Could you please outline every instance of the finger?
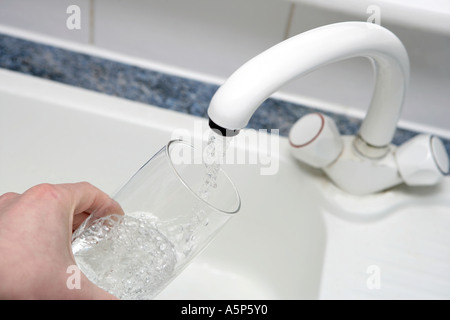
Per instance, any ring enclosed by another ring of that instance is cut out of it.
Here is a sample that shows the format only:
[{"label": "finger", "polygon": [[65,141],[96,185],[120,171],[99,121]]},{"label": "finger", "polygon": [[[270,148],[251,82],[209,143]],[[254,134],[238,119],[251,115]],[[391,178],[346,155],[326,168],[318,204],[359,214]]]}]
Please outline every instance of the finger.
[{"label": "finger", "polygon": [[88,213],[83,213],[85,212],[74,215],[72,225],[72,231],[74,231],[88,218],[90,214]]},{"label": "finger", "polygon": [[123,215],[124,213],[120,205],[105,193],[91,184],[86,182],[78,182],[80,183],[62,184],[56,186],[66,191],[65,193],[70,199],[70,208],[68,212],[73,213],[69,218],[71,222],[72,232],[78,228],[91,214],[93,219],[97,219],[104,216],[115,214]]},{"label": "finger", "polygon": [[16,200],[20,195],[20,194],[13,192],[8,192],[0,196],[0,205],[2,205],[8,202]]},{"label": "finger", "polygon": [[80,214],[85,217],[89,214],[95,214],[96,218],[112,214],[119,214],[123,215],[124,213],[120,205],[104,192],[87,182],[79,182],[81,183],[66,184],[60,185],[70,191],[72,198],[73,212],[75,216]]}]

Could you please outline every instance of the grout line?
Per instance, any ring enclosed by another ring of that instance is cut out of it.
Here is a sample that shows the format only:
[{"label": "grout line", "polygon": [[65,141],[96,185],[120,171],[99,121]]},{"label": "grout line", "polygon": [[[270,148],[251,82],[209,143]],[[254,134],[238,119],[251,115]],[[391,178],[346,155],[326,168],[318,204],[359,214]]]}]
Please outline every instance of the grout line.
[{"label": "grout line", "polygon": [[284,40],[288,38],[289,38],[290,33],[291,29],[292,22],[293,16],[295,9],[296,5],[295,3],[291,3],[289,10],[288,20],[287,21],[284,34]]},{"label": "grout line", "polygon": [[94,10],[95,5],[94,0],[90,0],[89,3],[89,44],[94,45],[95,43],[94,34],[95,34],[94,30],[95,26],[95,8]]},{"label": "grout line", "polygon": [[158,62],[121,53],[93,45],[67,40],[61,38],[53,37],[48,35],[4,25],[0,24],[0,34],[25,40],[45,45],[56,47],[61,49],[88,55],[95,56],[100,58],[122,63],[172,75],[197,80],[203,82],[216,84],[218,85],[223,83],[226,79],[222,77],[210,75]]},{"label": "grout line", "polygon": [[[59,39],[11,27],[5,26],[0,24],[0,36],[3,34],[39,44],[56,47],[61,49],[92,56],[128,65],[142,68],[163,73],[177,77],[185,78],[215,85],[220,85],[226,79],[210,76],[196,72],[154,62],[150,60],[146,60],[133,57],[88,45]],[[339,115],[360,119],[364,117],[365,111],[350,108],[318,99],[300,95],[278,91],[272,95],[272,98],[278,99],[287,102],[306,106]],[[450,146],[450,130],[425,125],[400,119],[398,127],[409,131],[424,132],[435,134],[449,141]]]}]

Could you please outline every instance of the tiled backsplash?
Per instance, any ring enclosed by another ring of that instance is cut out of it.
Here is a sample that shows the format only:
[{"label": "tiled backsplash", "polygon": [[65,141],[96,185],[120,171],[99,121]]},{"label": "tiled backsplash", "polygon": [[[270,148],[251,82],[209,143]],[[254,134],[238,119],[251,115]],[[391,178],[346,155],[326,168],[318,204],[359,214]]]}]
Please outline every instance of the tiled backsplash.
[{"label": "tiled backsplash", "polygon": [[94,37],[96,45],[108,49],[203,73],[226,78],[237,68],[258,53],[283,40],[290,7],[288,2],[268,0],[173,0],[134,0],[130,1],[110,0],[96,0],[95,10],[96,18]]},{"label": "tiled backsplash", "polygon": [[[0,34],[0,67],[27,74],[135,101],[196,116],[207,118],[207,109],[212,98],[219,85],[177,76],[107,59],[94,55],[86,54],[38,43]],[[320,111],[313,108],[273,98],[269,98],[259,107],[250,120],[247,128],[260,129],[277,129],[281,135],[286,136],[294,123],[305,114]],[[341,134],[347,135],[356,134],[361,123],[359,119],[334,113],[324,112],[334,120]],[[414,136],[416,132],[398,128],[392,142],[399,145]],[[450,139],[444,139],[444,143],[450,155]]]},{"label": "tiled backsplash", "polygon": [[[0,24],[97,47],[213,77],[222,81],[246,61],[264,50],[288,37],[318,26],[341,21],[354,20],[367,21],[369,14],[364,10],[345,13],[310,5],[311,1],[251,0],[31,0],[1,0],[0,5]],[[450,64],[448,60],[450,53],[450,34],[413,29],[414,22],[407,27],[383,20],[383,12],[381,11],[381,24],[395,32],[405,44],[411,58],[411,80],[400,125],[434,132],[450,139]],[[373,77],[370,63],[364,59],[354,59],[325,67],[291,83],[280,91],[292,101],[341,113],[362,117],[367,107],[372,90]],[[66,26],[71,13],[66,10],[71,4],[80,7],[80,29],[71,30]]]},{"label": "tiled backsplash", "polygon": [[[88,43],[90,36],[90,8],[91,0],[4,0],[0,0],[0,25],[6,25],[51,36],[81,43]],[[79,6],[81,14],[81,28],[72,30],[68,29],[66,23],[69,16],[66,9],[73,4]]]}]

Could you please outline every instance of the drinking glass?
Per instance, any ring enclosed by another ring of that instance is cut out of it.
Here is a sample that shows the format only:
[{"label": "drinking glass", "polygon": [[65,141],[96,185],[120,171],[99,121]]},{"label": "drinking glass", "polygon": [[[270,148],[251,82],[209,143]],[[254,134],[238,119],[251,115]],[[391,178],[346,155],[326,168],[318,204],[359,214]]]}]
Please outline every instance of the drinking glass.
[{"label": "drinking glass", "polygon": [[143,165],[113,197],[121,206],[125,213],[124,216],[114,214],[103,218],[94,218],[95,214],[91,214],[74,233],[72,239],[72,248],[78,267],[89,279],[100,287],[121,299],[152,299],[176,277],[198,253],[202,251],[229,219],[240,210],[240,197],[234,184],[218,164],[204,161],[204,152],[181,140],[172,140]]}]

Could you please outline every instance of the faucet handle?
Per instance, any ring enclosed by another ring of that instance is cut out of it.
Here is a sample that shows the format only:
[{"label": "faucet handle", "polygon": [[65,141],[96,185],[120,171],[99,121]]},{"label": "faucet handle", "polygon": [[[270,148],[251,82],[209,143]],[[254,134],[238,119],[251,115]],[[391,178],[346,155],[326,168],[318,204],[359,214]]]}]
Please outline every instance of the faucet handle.
[{"label": "faucet handle", "polygon": [[320,113],[311,113],[300,118],[292,127],[289,134],[289,141],[292,148],[292,152],[295,157],[311,166],[318,168],[322,168],[327,166],[337,159],[343,148],[343,144],[337,127],[332,119]]},{"label": "faucet handle", "polygon": [[428,185],[434,185],[441,181],[444,176],[449,173],[449,158],[443,142],[438,137],[427,134],[419,134],[399,147],[396,151],[395,155],[399,172],[402,178],[406,184],[411,186]]}]

